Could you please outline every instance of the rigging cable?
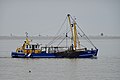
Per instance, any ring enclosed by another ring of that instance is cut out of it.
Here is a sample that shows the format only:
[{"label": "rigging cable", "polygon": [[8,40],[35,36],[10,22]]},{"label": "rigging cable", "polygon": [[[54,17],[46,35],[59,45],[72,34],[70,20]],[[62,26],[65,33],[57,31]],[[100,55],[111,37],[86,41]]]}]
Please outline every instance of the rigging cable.
[{"label": "rigging cable", "polygon": [[67,17],[66,17],[63,23],[60,28],[56,34],[54,39],[47,44],[47,45],[51,45],[59,36],[57,36],[60,32],[62,28],[66,21]]},{"label": "rigging cable", "polygon": [[[78,28],[82,31],[82,32],[84,36],[83,37],[85,36],[86,38],[91,44],[95,49],[97,49],[90,39],[88,37],[82,30],[78,25],[77,23]],[[80,35],[80,34],[79,33],[79,35]]]},{"label": "rigging cable", "polygon": [[[89,39],[82,29],[81,29],[77,23],[76,24],[80,30],[86,38],[88,41],[89,42],[90,42],[92,46],[96,49],[97,49],[90,39]],[[75,20],[70,16],[73,21]],[[82,26],[81,25],[81,27],[82,27]]]},{"label": "rigging cable", "polygon": [[[70,38],[71,40],[71,38],[67,36],[69,35],[65,35],[65,36],[62,40],[57,46],[59,46],[63,41],[64,40],[66,39],[64,38]],[[69,31],[65,33],[67,34],[71,31],[69,30]]]},{"label": "rigging cable", "polygon": [[64,37],[61,42],[56,46],[58,46],[64,41],[66,37]]}]

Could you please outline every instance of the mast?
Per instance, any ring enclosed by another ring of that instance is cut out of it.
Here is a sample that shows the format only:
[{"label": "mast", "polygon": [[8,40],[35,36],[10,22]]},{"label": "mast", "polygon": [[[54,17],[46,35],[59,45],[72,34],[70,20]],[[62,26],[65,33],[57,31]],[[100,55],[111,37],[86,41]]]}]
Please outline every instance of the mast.
[{"label": "mast", "polygon": [[74,20],[74,48],[76,51],[77,43],[76,45],[77,39],[77,35],[76,26],[76,22]]},{"label": "mast", "polygon": [[[80,43],[79,38],[77,34],[76,25],[77,25],[76,21],[72,19],[73,20],[73,24],[71,24],[71,22],[70,17],[71,19],[70,14],[66,15],[68,16],[68,20],[69,22],[72,35],[71,39],[71,43],[74,48],[75,51],[77,47],[77,41],[78,43],[78,48],[80,48]],[[72,29],[72,27],[73,27],[73,28]],[[74,44],[74,45],[73,46],[73,44]]]},{"label": "mast", "polygon": [[71,31],[72,35],[71,39],[71,43],[73,46],[73,31],[71,22],[70,18],[70,14],[66,15],[68,16],[68,19]]}]

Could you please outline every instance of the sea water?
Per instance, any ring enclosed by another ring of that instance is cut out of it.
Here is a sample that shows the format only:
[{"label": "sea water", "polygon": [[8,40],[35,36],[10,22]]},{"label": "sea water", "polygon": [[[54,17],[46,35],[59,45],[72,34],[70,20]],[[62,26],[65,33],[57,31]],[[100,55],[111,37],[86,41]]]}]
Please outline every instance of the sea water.
[{"label": "sea water", "polygon": [[[21,46],[22,45],[24,40],[0,40],[0,80],[120,80],[120,39],[99,39],[95,40],[92,40],[92,41],[96,46],[99,50],[97,59],[66,59],[68,58],[62,59],[52,59],[44,58],[40,59],[40,58],[35,59],[17,58],[11,58],[11,55],[10,55],[13,50],[14,52],[16,48]],[[35,40],[35,42],[41,43],[44,45],[50,41],[48,40]],[[85,42],[84,40],[80,42],[82,42],[86,44],[86,40]]]}]

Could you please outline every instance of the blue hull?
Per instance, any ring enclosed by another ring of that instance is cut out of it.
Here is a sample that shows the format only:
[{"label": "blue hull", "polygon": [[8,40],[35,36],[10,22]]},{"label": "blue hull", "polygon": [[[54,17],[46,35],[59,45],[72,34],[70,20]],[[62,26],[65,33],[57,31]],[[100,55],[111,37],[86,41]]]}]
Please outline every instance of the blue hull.
[{"label": "blue hull", "polygon": [[[97,55],[98,49],[94,50],[89,50],[76,53],[79,55],[71,56],[66,56],[65,54],[65,56],[61,54],[54,53],[50,53],[42,52],[37,54],[33,53],[31,55],[27,54],[26,55],[23,53],[12,52],[11,55],[13,58],[92,58],[97,57]],[[69,54],[68,52],[67,54]],[[74,53],[73,52],[73,54],[74,54]]]}]

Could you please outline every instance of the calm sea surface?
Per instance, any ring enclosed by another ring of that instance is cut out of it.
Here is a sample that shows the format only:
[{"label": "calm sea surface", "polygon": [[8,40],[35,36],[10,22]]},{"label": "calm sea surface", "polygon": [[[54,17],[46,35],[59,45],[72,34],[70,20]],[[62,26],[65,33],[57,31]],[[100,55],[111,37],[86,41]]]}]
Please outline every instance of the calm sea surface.
[{"label": "calm sea surface", "polygon": [[[99,40],[92,40],[99,50],[98,57],[97,59],[24,59],[18,58],[20,59],[15,58],[11,58],[10,53],[16,49],[17,47],[21,46],[24,40],[0,40],[0,80],[120,80],[120,39],[101,39]],[[35,42],[38,42],[43,44],[47,42],[49,42],[49,40],[35,40]],[[85,42],[84,40],[80,42],[82,42],[86,44],[86,40]],[[30,71],[32,72],[29,72]]]}]

